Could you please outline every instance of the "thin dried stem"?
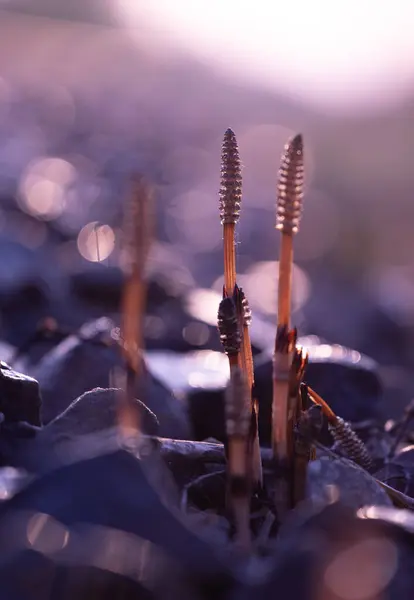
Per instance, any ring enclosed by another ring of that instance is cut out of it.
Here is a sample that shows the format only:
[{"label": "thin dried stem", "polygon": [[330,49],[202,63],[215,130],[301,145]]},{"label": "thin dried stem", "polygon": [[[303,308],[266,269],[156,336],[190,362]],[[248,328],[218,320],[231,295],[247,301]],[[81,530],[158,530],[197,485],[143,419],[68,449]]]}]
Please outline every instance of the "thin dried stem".
[{"label": "thin dried stem", "polygon": [[293,260],[293,236],[298,230],[302,209],[303,187],[303,173],[304,169],[303,158],[303,147],[302,136],[298,135],[286,144],[279,173],[277,207],[277,217],[276,228],[280,230],[282,234],[279,264],[278,309],[278,324],[290,326],[291,294],[291,287]]},{"label": "thin dried stem", "polygon": [[[307,469],[310,453],[310,449],[308,455],[308,443],[299,439],[292,441],[292,445],[295,445],[295,450],[293,453],[293,483],[292,496],[293,506],[296,506],[300,502],[305,499],[306,491],[306,483]],[[299,387],[296,397],[296,422],[299,424],[303,411],[303,404],[301,391]],[[292,430],[292,438],[294,437]]]},{"label": "thin dried stem", "polygon": [[230,295],[232,294],[236,283],[236,265],[235,242],[235,226],[232,224],[225,224],[223,228],[224,259],[224,279],[226,292]]},{"label": "thin dried stem", "polygon": [[278,323],[290,326],[291,298],[291,288],[293,261],[293,241],[292,236],[288,235],[282,234],[279,264],[278,302]]},{"label": "thin dried stem", "polygon": [[272,436],[272,443],[275,456],[280,460],[286,461],[288,457],[287,430],[290,389],[291,368],[297,333],[296,330],[289,331],[286,325],[278,326],[276,337],[275,350],[273,364],[273,377]]},{"label": "thin dried stem", "polygon": [[365,445],[352,428],[350,424],[337,416],[329,406],[315,391],[308,387],[308,395],[314,403],[319,405],[327,418],[332,436],[339,445],[344,453],[352,460],[369,471],[372,465],[372,460]]},{"label": "thin dried stem", "polygon": [[254,382],[254,367],[251,343],[250,339],[249,328],[251,321],[251,311],[246,297],[242,289],[236,285],[235,290],[236,305],[239,317],[240,324],[242,331],[241,363],[246,379],[248,389],[250,393],[251,400],[252,422],[251,445],[251,465],[253,481],[256,486],[261,487],[263,483],[263,479],[257,421],[258,421],[258,404],[253,401],[252,393]]},{"label": "thin dried stem", "polygon": [[250,422],[250,396],[243,373],[239,367],[232,367],[230,379],[226,394],[225,410],[226,416],[226,429],[228,441],[228,469],[229,499],[234,518],[236,530],[236,541],[239,547],[245,551],[249,551],[251,543],[250,520],[250,505],[251,483],[248,465],[249,461],[248,455]]},{"label": "thin dried stem", "polygon": [[142,177],[136,177],[132,184],[131,195],[125,211],[124,240],[122,263],[125,279],[122,302],[122,313],[121,326],[122,348],[126,370],[126,391],[121,404],[119,418],[121,427],[129,429],[139,429],[139,425],[136,421],[136,410],[134,413],[130,410],[131,402],[134,398],[137,378],[139,377],[142,367],[143,333],[143,318],[145,311],[146,284],[144,277],[144,271],[152,236],[152,190]]},{"label": "thin dried stem", "polygon": [[287,425],[287,443],[288,459],[290,462],[293,460],[295,440],[294,439],[294,428],[300,418],[302,410],[302,403],[299,391],[304,375],[308,360],[308,355],[301,348],[295,347],[291,366],[289,382],[288,420]]},{"label": "thin dried stem", "polygon": [[293,432],[288,433],[289,415],[290,385],[290,373],[296,340],[296,330],[289,331],[286,326],[279,326],[277,331],[273,367],[273,394],[272,417],[272,445],[274,456],[282,473],[278,479],[275,491],[275,501],[280,519],[284,517],[286,513],[292,506],[292,495],[293,463],[290,448],[291,437]]},{"label": "thin dried stem", "polygon": [[308,393],[312,401],[316,404],[321,406],[323,412],[327,418],[330,424],[335,425],[337,421],[337,416],[325,400],[310,387],[308,385]]},{"label": "thin dried stem", "polygon": [[[224,273],[224,295],[230,296],[234,295],[239,321],[241,336],[241,343],[238,363],[244,371],[250,396],[254,381],[253,361],[250,338],[248,327],[248,320],[245,309],[240,300],[236,280],[235,228],[240,216],[242,193],[242,182],[240,157],[236,137],[232,129],[227,129],[224,135],[222,150],[220,199],[220,216],[223,227]],[[252,439],[252,451],[253,455],[252,462],[252,475],[256,483],[261,485],[262,479],[260,449],[257,433],[257,427],[255,427]],[[251,403],[252,415],[257,419],[253,403]],[[229,356],[230,365],[235,364],[235,359]]]},{"label": "thin dried stem", "polygon": [[277,332],[276,336],[273,369],[272,433],[272,446],[275,458],[283,472],[283,476],[279,478],[276,493],[276,503],[281,518],[290,507],[292,498],[291,474],[293,467],[293,431],[289,431],[293,426],[293,420],[289,415],[297,412],[297,407],[293,406],[290,390],[290,378],[296,338],[296,333],[290,330],[292,269],[293,269],[293,234],[297,233],[302,209],[303,185],[303,148],[302,137],[298,135],[288,142],[285,147],[279,172],[276,227],[282,233],[279,263]]}]

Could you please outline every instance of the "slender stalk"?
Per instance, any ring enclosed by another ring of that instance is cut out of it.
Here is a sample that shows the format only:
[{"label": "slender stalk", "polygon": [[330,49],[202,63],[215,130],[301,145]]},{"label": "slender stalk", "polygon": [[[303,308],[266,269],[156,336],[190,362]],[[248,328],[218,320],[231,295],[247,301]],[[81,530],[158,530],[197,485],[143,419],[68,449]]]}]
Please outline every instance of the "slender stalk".
[{"label": "slender stalk", "polygon": [[220,189],[220,215],[223,228],[224,270],[225,289],[228,296],[232,295],[236,281],[235,229],[240,216],[240,212],[242,192],[242,183],[240,159],[236,137],[234,133],[231,129],[227,129],[224,135],[222,147],[221,182]]},{"label": "slender stalk", "polygon": [[249,328],[251,321],[251,311],[246,297],[243,290],[236,285],[235,294],[237,308],[242,330],[241,361],[251,399],[252,421],[250,445],[251,445],[251,466],[253,482],[254,486],[261,488],[263,484],[263,478],[258,430],[258,403],[254,401],[252,394],[254,383],[254,367],[251,343],[250,339]]},{"label": "slender stalk", "polygon": [[291,506],[292,501],[291,488],[293,463],[292,448],[293,431],[290,431],[294,421],[289,417],[292,410],[290,396],[290,376],[296,340],[296,332],[290,331],[292,274],[293,264],[293,235],[297,232],[302,209],[303,187],[303,148],[302,137],[298,135],[288,142],[285,148],[279,173],[276,228],[282,232],[279,262],[277,335],[276,336],[273,370],[272,433],[272,448],[281,473],[276,490],[276,503],[281,518]]},{"label": "slender stalk", "polygon": [[251,546],[250,513],[251,479],[249,475],[248,460],[250,420],[250,400],[247,385],[242,370],[238,367],[232,367],[229,385],[227,389],[225,406],[226,412],[226,429],[228,441],[228,495],[231,509],[233,514],[236,533],[236,543],[242,551],[248,552]]},{"label": "slender stalk", "polygon": [[234,298],[224,295],[218,309],[218,327],[223,348],[229,359],[230,371],[230,379],[226,395],[225,404],[227,442],[228,498],[235,525],[237,543],[246,552],[250,547],[250,507],[251,479],[248,466],[249,460],[248,449],[250,421],[250,402],[248,394],[248,388],[242,371],[239,365],[240,361],[241,340],[240,325]]},{"label": "slender stalk", "polygon": [[[220,215],[223,229],[224,269],[224,294],[228,296],[234,296],[240,326],[241,342],[238,363],[244,372],[247,383],[247,388],[251,395],[254,379],[253,358],[247,320],[244,315],[244,309],[236,282],[235,228],[240,216],[242,193],[242,183],[240,159],[236,137],[232,129],[227,129],[224,135],[222,147],[221,181],[220,192]],[[251,435],[252,453],[251,464],[252,476],[257,485],[262,485],[262,476],[259,441],[257,434],[257,427],[254,427]],[[254,424],[253,418],[258,419],[252,401],[251,403],[252,423]]]},{"label": "slender stalk", "polygon": [[137,411],[132,411],[132,402],[135,396],[136,383],[142,369],[143,329],[143,318],[145,311],[146,284],[143,276],[151,239],[152,225],[152,190],[142,177],[138,177],[133,180],[131,195],[125,211],[124,240],[122,259],[122,265],[125,279],[121,309],[122,313],[121,324],[122,351],[125,363],[126,375],[126,389],[121,399],[119,410],[119,422],[122,430],[134,429],[139,430],[139,425]]},{"label": "slender stalk", "polygon": [[290,375],[295,339],[295,332],[290,332],[286,326],[279,326],[277,331],[273,367],[273,401],[272,424],[272,449],[280,472],[280,476],[277,481],[275,502],[281,519],[292,505],[291,487],[292,469],[293,465],[289,451],[289,444],[290,436],[288,436]]},{"label": "slender stalk", "polygon": [[[295,347],[293,354],[292,364],[290,372],[288,409],[287,428],[287,452],[288,460],[290,463],[294,460],[295,442],[294,429],[302,413],[302,403],[299,391],[307,364],[308,356],[302,352],[302,349]],[[296,342],[296,331],[295,333],[295,344]]]},{"label": "slender stalk", "polygon": [[331,425],[335,425],[338,419],[336,415],[325,400],[310,387],[308,385],[308,393],[312,401],[316,404],[321,405],[322,411],[325,415],[327,417],[328,421]]},{"label": "slender stalk", "polygon": [[278,301],[278,324],[290,326],[291,298],[291,288],[293,259],[293,239],[291,234],[282,233],[279,263]]},{"label": "slender stalk", "polygon": [[[305,499],[306,493],[306,483],[308,462],[309,462],[311,452],[311,448],[308,440],[296,439],[295,450],[293,454],[293,478],[292,501],[294,506]],[[301,391],[298,388],[296,408],[297,412],[296,414],[297,422],[302,418],[303,410],[303,404]]]},{"label": "slender stalk", "polygon": [[235,241],[235,225],[231,223],[225,223],[223,227],[223,236],[224,258],[224,273],[225,287],[227,294],[232,295],[233,293],[236,282],[236,264]]},{"label": "slender stalk", "polygon": [[372,460],[368,451],[365,445],[352,428],[350,424],[335,414],[329,406],[315,391],[308,387],[308,392],[309,396],[314,403],[319,405],[328,420],[330,430],[334,439],[340,446],[343,452],[352,460],[367,470],[372,469]]}]

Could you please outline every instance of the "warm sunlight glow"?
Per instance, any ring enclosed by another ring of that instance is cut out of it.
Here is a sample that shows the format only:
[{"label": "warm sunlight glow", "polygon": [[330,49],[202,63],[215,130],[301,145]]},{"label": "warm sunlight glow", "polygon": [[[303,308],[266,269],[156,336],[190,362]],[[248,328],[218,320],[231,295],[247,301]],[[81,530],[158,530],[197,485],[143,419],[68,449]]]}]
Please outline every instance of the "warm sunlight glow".
[{"label": "warm sunlight glow", "polygon": [[116,0],[123,21],[132,28],[144,22],[162,44],[169,40],[177,47],[210,61],[212,65],[223,68],[230,74],[251,78],[258,82],[326,107],[344,108],[353,106],[386,104],[407,92],[414,82],[414,40],[411,31],[414,14],[414,4],[405,0],[376,2],[372,0],[336,0],[320,0],[277,3],[259,0],[253,3],[246,0],[206,1],[180,0],[158,0],[142,3],[131,0]]}]

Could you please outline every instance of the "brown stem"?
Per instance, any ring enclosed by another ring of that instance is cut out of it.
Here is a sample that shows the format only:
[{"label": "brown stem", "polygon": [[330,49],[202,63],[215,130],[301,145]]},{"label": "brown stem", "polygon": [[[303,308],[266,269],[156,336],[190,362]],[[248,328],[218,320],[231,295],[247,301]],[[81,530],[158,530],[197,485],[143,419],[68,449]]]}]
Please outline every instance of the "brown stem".
[{"label": "brown stem", "polygon": [[225,290],[230,297],[233,293],[234,287],[236,283],[236,264],[235,241],[235,225],[231,223],[225,223],[223,227],[224,247],[224,272]]},{"label": "brown stem", "polygon": [[330,407],[323,399],[320,395],[316,393],[313,389],[308,386],[308,393],[311,399],[314,403],[319,405],[322,407],[322,411],[325,415],[330,423],[334,425],[337,420],[337,416]]},{"label": "brown stem", "polygon": [[293,236],[283,232],[282,235],[279,263],[278,303],[278,325],[286,325],[289,327],[290,322],[291,304],[291,290],[292,276],[293,254]]}]

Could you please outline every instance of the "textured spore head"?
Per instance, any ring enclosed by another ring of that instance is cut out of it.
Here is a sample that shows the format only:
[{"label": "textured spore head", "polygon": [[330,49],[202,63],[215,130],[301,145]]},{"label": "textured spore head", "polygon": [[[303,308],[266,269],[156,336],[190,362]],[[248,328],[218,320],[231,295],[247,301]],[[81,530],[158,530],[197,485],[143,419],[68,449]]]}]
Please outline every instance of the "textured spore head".
[{"label": "textured spore head", "polygon": [[231,129],[227,129],[225,133],[222,145],[221,164],[221,182],[219,194],[220,200],[220,215],[222,224],[236,224],[240,215],[242,188],[241,165],[236,137],[234,133]]},{"label": "textured spore head", "polygon": [[302,211],[303,195],[304,170],[303,149],[303,141],[301,135],[297,135],[286,144],[282,158],[281,163],[277,188],[277,205],[276,228],[280,230],[284,233],[292,234],[297,232]]},{"label": "textured spore head", "polygon": [[242,288],[239,288],[236,284],[235,289],[235,293],[237,300],[238,304],[238,308],[242,318],[243,325],[248,327],[251,325],[252,317],[252,312],[249,304],[245,294]]},{"label": "textured spore head", "polygon": [[235,303],[231,297],[225,297],[220,303],[218,313],[218,327],[220,335],[220,340],[223,346],[224,351],[229,355],[236,355],[240,352],[241,344],[241,336],[236,307]]}]

